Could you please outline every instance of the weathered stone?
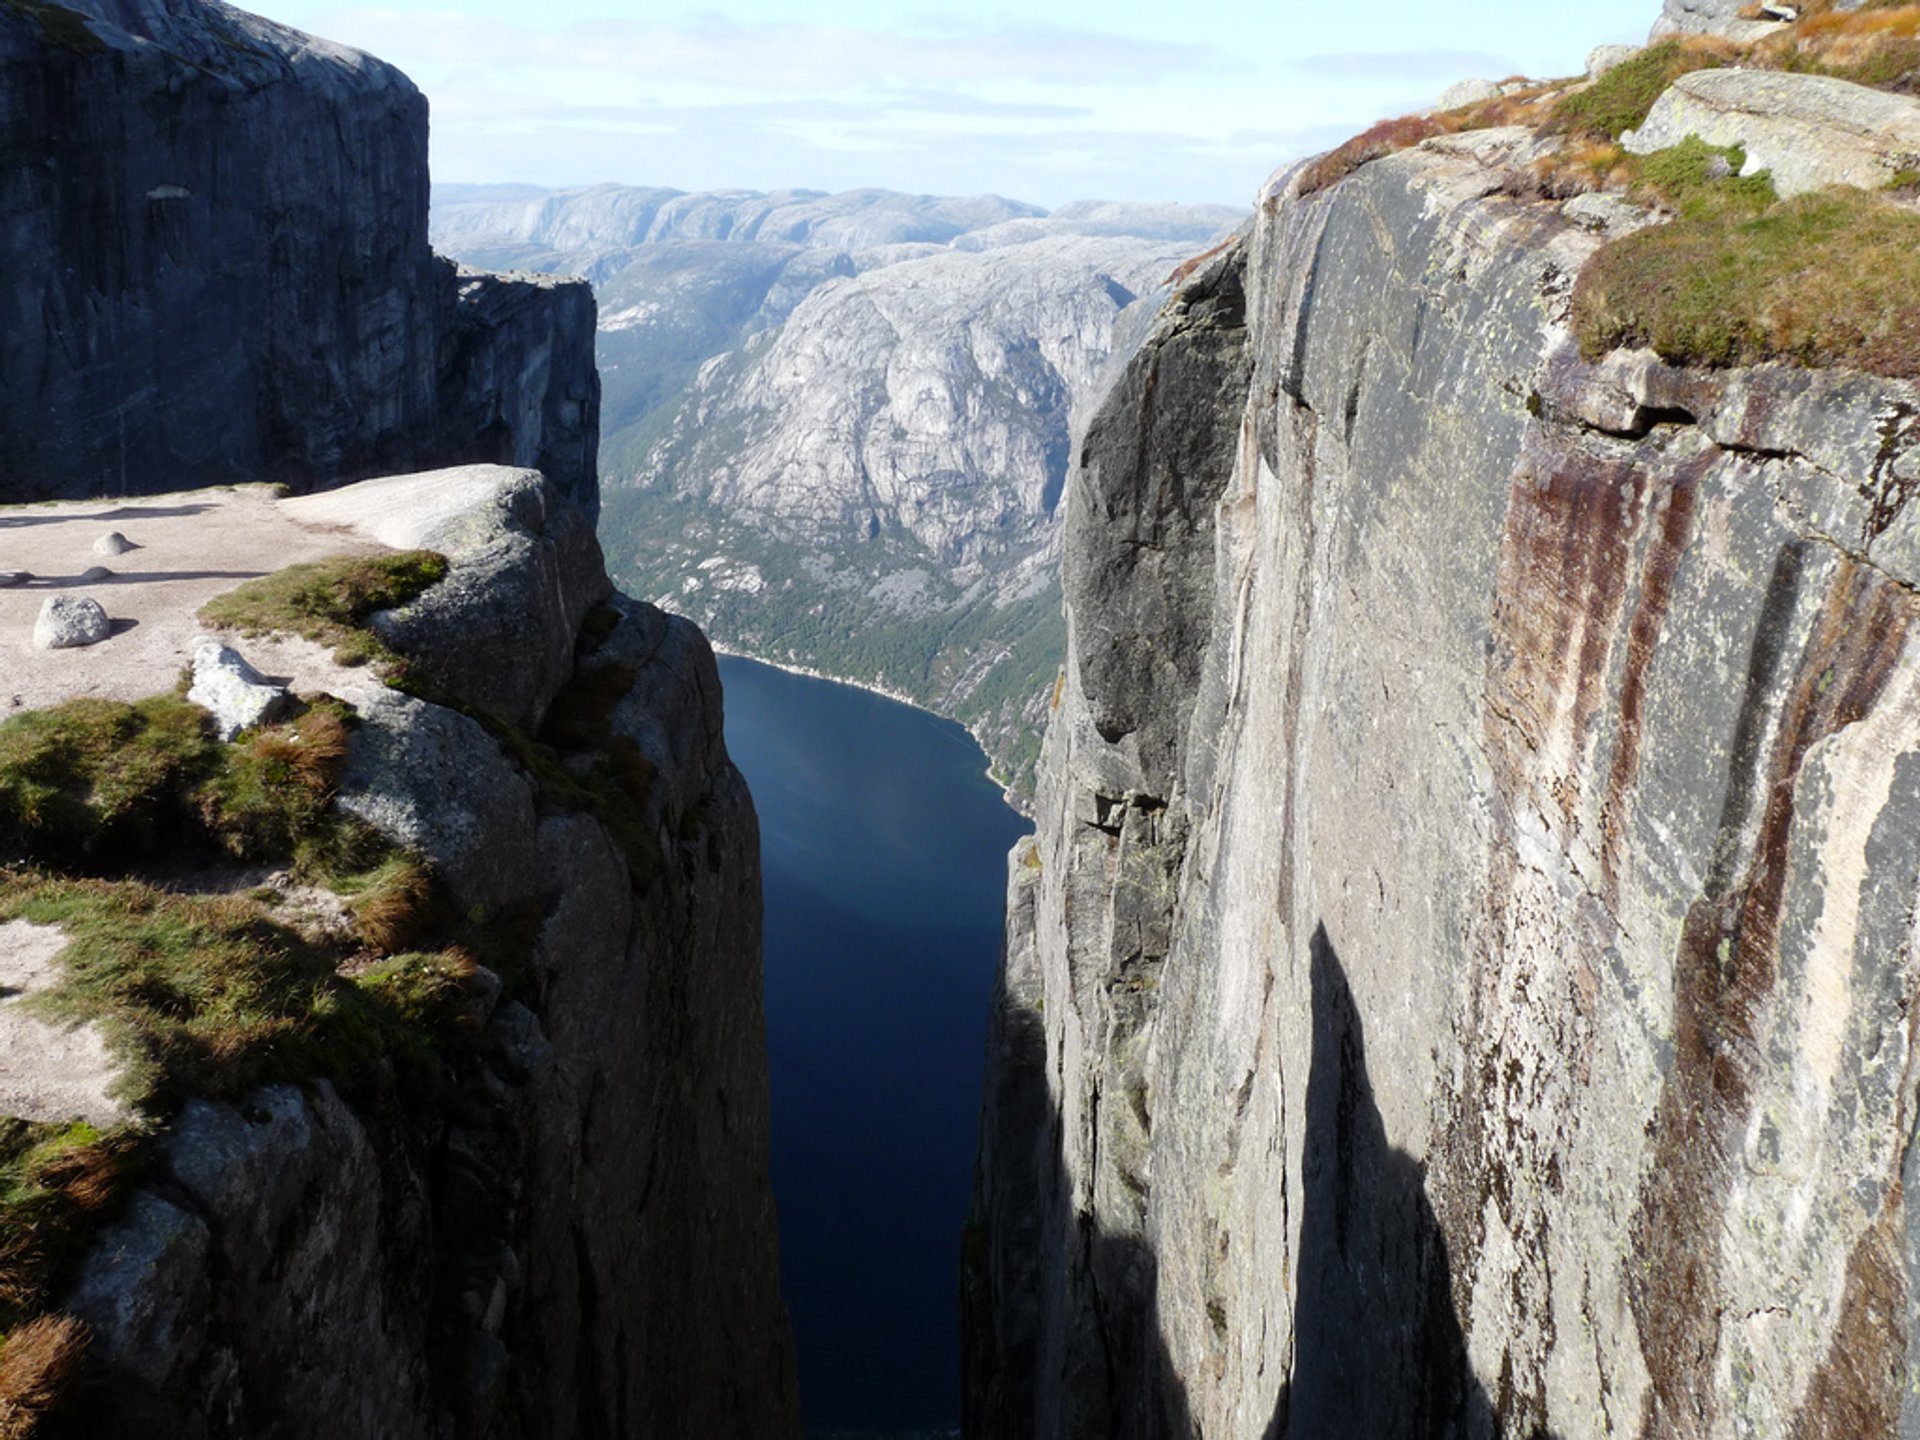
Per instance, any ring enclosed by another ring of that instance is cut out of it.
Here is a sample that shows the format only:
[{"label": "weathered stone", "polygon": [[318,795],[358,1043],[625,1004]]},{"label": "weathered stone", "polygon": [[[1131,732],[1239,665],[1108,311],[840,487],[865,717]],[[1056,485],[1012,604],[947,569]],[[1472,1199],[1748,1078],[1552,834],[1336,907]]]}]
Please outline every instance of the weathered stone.
[{"label": "weathered stone", "polygon": [[90,646],[108,638],[111,627],[104,610],[97,601],[85,596],[53,595],[44,600],[33,634],[34,643],[41,649],[60,649]]},{"label": "weathered stone", "polygon": [[284,503],[306,521],[352,526],[390,546],[436,550],[452,561],[448,576],[407,607],[374,615],[371,627],[441,689],[498,714],[532,733],[572,669],[575,638],[588,609],[612,593],[588,511],[571,502],[534,471],[490,465],[476,465],[416,475],[390,477]]},{"label": "weathered stone", "polygon": [[1499,98],[1502,92],[1499,83],[1484,79],[1468,79],[1454,83],[1441,92],[1433,105],[1436,110],[1444,111],[1483,101]]},{"label": "weathered stone", "polygon": [[136,1191],[125,1216],[107,1227],[90,1247],[64,1308],[90,1325],[102,1356],[116,1367],[155,1387],[198,1360],[203,1342],[210,1281],[207,1268],[209,1235],[206,1225],[192,1213],[148,1190]]},{"label": "weathered stone", "polygon": [[1562,206],[1562,214],[1582,227],[1606,234],[1610,238],[1617,238],[1659,222],[1659,217],[1646,207],[1634,204],[1612,194],[1597,192],[1573,197]]},{"label": "weathered stone", "polygon": [[116,556],[128,553],[137,547],[118,531],[111,532],[95,541],[92,548],[94,553],[106,556]]},{"label": "weathered stone", "polygon": [[544,894],[550,882],[538,862],[533,786],[508,760],[498,743],[479,723],[458,712],[380,687],[349,688],[340,696],[360,714],[336,803],[400,846],[423,854],[461,906],[493,914]]},{"label": "weathered stone", "polygon": [[209,637],[196,645],[192,665],[192,681],[186,698],[211,712],[218,735],[224,741],[232,741],[240,732],[281,718],[293,705],[292,697],[284,686],[272,684],[234,650]]},{"label": "weathered stone", "polygon": [[1623,136],[1625,148],[1640,155],[1667,148],[1694,134],[1714,146],[1742,146],[1746,155],[1745,174],[1768,170],[1783,197],[1838,184],[1876,190],[1920,163],[1920,101],[1825,76],[1753,70],[1709,69],[1681,76],[1656,102],[1642,127]]},{"label": "weathered stone", "polygon": [[[1782,25],[1776,20],[1751,18],[1750,14],[1755,8],[1749,0],[1665,0],[1663,13],[1652,29],[1651,38],[1657,40],[1674,34],[1718,34],[1743,42],[1762,38],[1779,30]],[[1858,9],[1865,0],[1837,0],[1834,10]]]},{"label": "weathered stone", "polygon": [[1597,78],[1640,53],[1641,47],[1621,44],[1609,44],[1596,47],[1587,56],[1586,71],[1589,78]]}]

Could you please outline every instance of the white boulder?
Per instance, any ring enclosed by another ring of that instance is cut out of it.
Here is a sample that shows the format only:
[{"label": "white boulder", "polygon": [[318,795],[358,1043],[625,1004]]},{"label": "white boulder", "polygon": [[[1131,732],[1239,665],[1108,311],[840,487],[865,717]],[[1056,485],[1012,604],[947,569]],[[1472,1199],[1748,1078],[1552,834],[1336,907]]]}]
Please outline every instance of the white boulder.
[{"label": "white boulder", "polygon": [[205,638],[196,647],[192,664],[193,680],[186,698],[210,711],[220,738],[227,742],[243,731],[278,718],[292,706],[292,698],[285,687],[272,684],[234,650],[215,639]]}]

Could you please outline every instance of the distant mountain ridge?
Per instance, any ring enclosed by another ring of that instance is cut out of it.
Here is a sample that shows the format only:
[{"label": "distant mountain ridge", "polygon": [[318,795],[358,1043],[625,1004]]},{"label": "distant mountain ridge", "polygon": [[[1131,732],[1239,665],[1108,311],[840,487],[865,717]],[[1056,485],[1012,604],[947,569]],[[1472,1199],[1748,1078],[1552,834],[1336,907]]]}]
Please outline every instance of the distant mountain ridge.
[{"label": "distant mountain ridge", "polygon": [[970,724],[1016,791],[1022,790],[1064,649],[1057,578],[1059,499],[1078,418],[1146,332],[1174,269],[1230,232],[1245,216],[1223,207],[1082,201],[1050,211],[997,196],[937,197],[882,191],[685,191],[610,185],[547,192],[526,186],[437,186],[431,232],[439,248],[475,264],[585,276],[599,295],[598,358],[603,381],[603,545],[623,582],[697,618],[723,645],[906,695]]}]

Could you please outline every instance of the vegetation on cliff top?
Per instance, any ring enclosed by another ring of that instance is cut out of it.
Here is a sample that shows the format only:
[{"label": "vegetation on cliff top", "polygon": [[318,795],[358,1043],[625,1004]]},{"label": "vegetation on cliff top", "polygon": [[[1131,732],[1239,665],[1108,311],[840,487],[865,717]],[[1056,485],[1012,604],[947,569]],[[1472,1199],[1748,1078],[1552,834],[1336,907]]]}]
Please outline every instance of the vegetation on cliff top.
[{"label": "vegetation on cliff top", "polygon": [[407,664],[364,626],[371,614],[410,603],[447,574],[448,560],[435,552],[418,550],[366,556],[341,556],[289,567],[243,585],[208,602],[198,614],[207,624],[254,636],[278,631],[299,635],[333,648],[336,663],[347,665],[372,664],[389,680],[399,684],[407,678]]},{"label": "vegetation on cliff top", "polygon": [[1756,213],[1746,205],[1696,206],[1669,222],[1616,240],[1603,247],[1582,270],[1574,293],[1574,317],[1583,352],[1593,359],[1618,346],[1645,345],[1674,364],[1737,365],[1780,359],[1812,366],[1845,366],[1897,377],[1920,378],[1920,215],[1882,195],[1837,187],[1772,204]]}]

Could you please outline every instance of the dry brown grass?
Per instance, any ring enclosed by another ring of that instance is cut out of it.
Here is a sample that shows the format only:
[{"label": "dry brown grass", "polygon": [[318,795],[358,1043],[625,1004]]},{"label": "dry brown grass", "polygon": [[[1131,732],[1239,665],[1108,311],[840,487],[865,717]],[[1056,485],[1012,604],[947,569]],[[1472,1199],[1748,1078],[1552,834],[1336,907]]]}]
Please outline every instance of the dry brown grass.
[{"label": "dry brown grass", "polygon": [[1173,287],[1181,286],[1206,263],[1226,250],[1232,243],[1232,236],[1211,248],[1184,261],[1169,274],[1163,284]]},{"label": "dry brown grass", "polygon": [[44,1315],[27,1322],[10,1332],[0,1353],[0,1440],[29,1440],[39,1432],[43,1421],[54,1411],[81,1371],[91,1336],[85,1325],[71,1315]]},{"label": "dry brown grass", "polygon": [[1384,120],[1311,162],[1300,178],[1299,193],[1306,196],[1327,188],[1366,164],[1440,136],[1514,125],[1544,125],[1555,102],[1565,93],[1568,82],[1547,82],[1450,110]]},{"label": "dry brown grass", "polygon": [[409,947],[426,929],[433,900],[432,876],[425,866],[411,857],[402,857],[383,867],[367,890],[350,904],[355,935],[362,945],[377,954],[388,954]]}]

